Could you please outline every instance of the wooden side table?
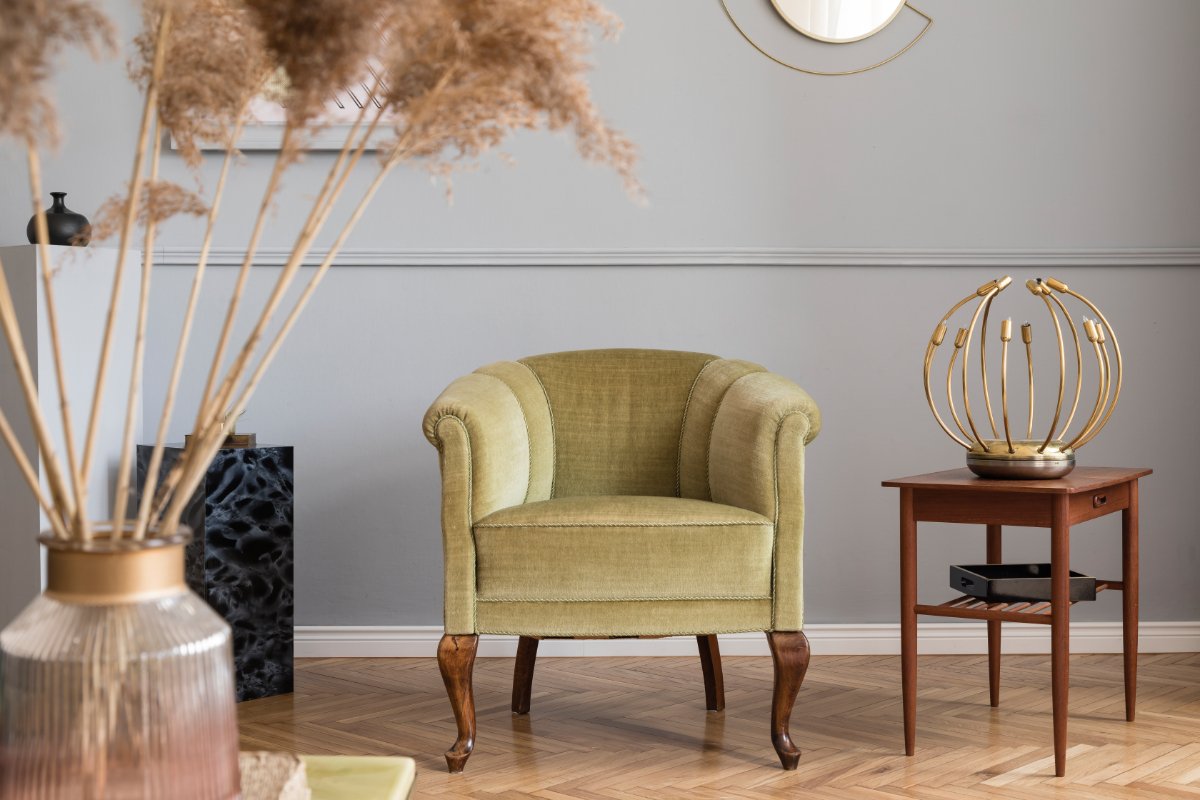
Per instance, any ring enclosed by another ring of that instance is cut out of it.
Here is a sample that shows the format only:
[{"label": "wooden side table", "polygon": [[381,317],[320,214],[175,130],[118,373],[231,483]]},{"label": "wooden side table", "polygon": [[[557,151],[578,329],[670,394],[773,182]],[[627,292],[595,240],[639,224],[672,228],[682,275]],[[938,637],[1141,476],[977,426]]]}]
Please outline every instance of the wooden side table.
[{"label": "wooden side table", "polygon": [[[981,620],[988,622],[988,653],[991,706],[999,705],[1000,630],[1002,621],[1051,625],[1053,726],[1056,776],[1065,775],[1068,691],[1069,621],[1071,604],[1068,592],[1071,525],[1122,511],[1122,580],[1098,580],[1096,590],[1121,590],[1123,598],[1123,644],[1126,720],[1135,720],[1138,619],[1138,479],[1152,473],[1151,469],[1083,467],[1058,480],[1008,481],[979,479],[966,468],[884,481],[882,486],[900,488],[900,543],[902,666],[905,748],[909,757],[915,753],[917,645],[916,619],[918,614]],[[1047,602],[1014,602],[988,603],[966,595],[936,606],[917,603],[917,527],[919,522],[973,523],[986,525],[986,563],[1001,563],[1003,525],[1050,528],[1051,537],[1051,600]]]}]

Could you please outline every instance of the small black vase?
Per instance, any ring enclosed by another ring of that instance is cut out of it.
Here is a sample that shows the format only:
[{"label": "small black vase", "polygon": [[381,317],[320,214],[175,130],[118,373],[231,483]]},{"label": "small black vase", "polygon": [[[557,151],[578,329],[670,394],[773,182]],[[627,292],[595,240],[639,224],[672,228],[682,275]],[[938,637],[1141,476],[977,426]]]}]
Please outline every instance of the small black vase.
[{"label": "small black vase", "polygon": [[[50,192],[54,204],[45,211],[50,245],[86,246],[90,242],[89,221],[84,215],[69,210],[65,205],[66,192]],[[27,228],[27,236],[30,243],[38,243],[36,215],[30,219]]]}]

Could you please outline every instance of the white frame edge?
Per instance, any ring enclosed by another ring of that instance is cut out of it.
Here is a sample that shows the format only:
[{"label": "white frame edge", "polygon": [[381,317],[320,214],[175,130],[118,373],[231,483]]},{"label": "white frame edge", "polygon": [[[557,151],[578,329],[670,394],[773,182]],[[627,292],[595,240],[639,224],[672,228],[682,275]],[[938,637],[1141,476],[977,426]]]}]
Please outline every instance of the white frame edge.
[{"label": "white frame edge", "polygon": [[[278,151],[282,142],[282,132],[284,127],[283,123],[254,123],[245,126],[236,144],[238,149],[245,152]],[[309,140],[303,149],[307,151],[340,151],[354,125],[345,123],[337,123],[327,125],[310,134]],[[384,142],[392,136],[392,129],[388,126],[384,126],[370,137],[365,150],[374,151]],[[223,144],[208,142],[200,142],[200,149],[204,151],[221,151],[225,149]],[[174,137],[170,137],[170,146],[173,151],[178,149]]]}]

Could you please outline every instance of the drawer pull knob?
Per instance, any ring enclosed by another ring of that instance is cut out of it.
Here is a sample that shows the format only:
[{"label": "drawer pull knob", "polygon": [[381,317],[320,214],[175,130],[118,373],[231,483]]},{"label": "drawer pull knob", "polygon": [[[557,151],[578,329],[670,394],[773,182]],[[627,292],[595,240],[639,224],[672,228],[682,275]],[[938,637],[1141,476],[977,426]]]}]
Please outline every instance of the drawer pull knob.
[{"label": "drawer pull knob", "polygon": [[1107,495],[1097,495],[1093,497],[1093,508],[1100,508],[1106,505],[1108,501]]}]

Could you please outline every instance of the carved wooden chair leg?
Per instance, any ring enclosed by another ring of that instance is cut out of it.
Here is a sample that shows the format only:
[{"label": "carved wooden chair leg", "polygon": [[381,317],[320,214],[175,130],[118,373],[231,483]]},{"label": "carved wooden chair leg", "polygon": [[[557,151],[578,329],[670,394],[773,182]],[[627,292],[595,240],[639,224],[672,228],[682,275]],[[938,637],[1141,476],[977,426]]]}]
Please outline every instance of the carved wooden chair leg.
[{"label": "carved wooden chair leg", "polygon": [[438,664],[456,719],[458,736],[453,748],[444,754],[450,773],[461,773],[474,747],[476,731],[475,709],[473,699],[472,674],[478,643],[478,635],[445,635],[441,638],[438,649]]},{"label": "carved wooden chair leg", "polygon": [[706,701],[706,708],[710,711],[715,712],[724,710],[725,705],[722,666],[716,635],[697,635],[697,639],[704,681]]},{"label": "carved wooden chair leg", "polygon": [[517,649],[513,683],[512,702],[512,713],[521,715],[529,713],[536,656],[539,640],[535,638],[520,635]]},{"label": "carved wooden chair leg", "polygon": [[792,742],[789,731],[789,722],[796,696],[805,676],[810,659],[810,648],[806,636],[801,632],[776,632],[766,632],[774,666],[774,688],[771,725],[772,741],[784,769],[793,770],[797,768],[801,752]]}]

